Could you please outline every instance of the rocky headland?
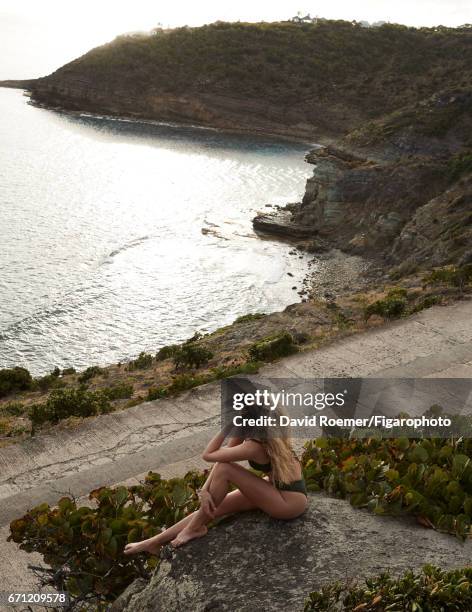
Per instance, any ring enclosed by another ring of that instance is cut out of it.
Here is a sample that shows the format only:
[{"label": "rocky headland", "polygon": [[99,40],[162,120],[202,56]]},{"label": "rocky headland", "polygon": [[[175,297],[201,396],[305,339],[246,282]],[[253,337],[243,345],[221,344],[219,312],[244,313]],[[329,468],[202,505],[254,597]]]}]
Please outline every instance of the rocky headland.
[{"label": "rocky headland", "polygon": [[469,151],[472,116],[472,91],[450,91],[418,103],[414,112],[410,109],[368,124],[344,137],[337,146],[329,145],[316,148],[306,156],[306,161],[314,165],[313,176],[308,179],[303,200],[271,213],[260,215],[253,220],[256,230],[297,238],[314,238],[309,244],[313,251],[331,245],[350,253],[376,258],[387,271],[400,276],[419,270],[450,264],[464,265],[472,262],[472,157]]},{"label": "rocky headland", "polygon": [[308,180],[303,201],[255,218],[254,226],[257,230],[294,239],[315,252],[335,247],[349,253],[377,259],[384,269],[398,274],[448,264],[464,264],[470,260],[472,141],[472,28],[414,28],[393,24],[367,29],[357,22],[319,20],[312,23],[217,23],[197,28],[157,29],[147,34],[127,34],[92,50],[45,77],[27,81],[5,81],[2,85],[29,88],[33,104],[62,110],[209,126],[229,130],[307,139],[324,145],[307,154],[307,161],[314,165],[313,177]]},{"label": "rocky headland", "polygon": [[416,570],[429,563],[451,568],[467,564],[470,558],[471,541],[465,545],[447,535],[425,530],[411,521],[377,517],[367,512],[354,509],[343,501],[312,494],[307,512],[300,518],[287,522],[270,519],[260,513],[252,513],[225,521],[209,532],[208,536],[177,551],[167,548],[162,551],[160,564],[150,581],[137,580],[114,602],[110,612],[133,612],[137,610],[162,612],[191,610],[197,612],[215,611],[264,612],[301,611],[308,593],[334,580],[355,580],[384,571],[400,574],[406,567]]},{"label": "rocky headland", "polygon": [[[95,49],[45,77],[26,81],[6,81],[0,85],[28,88],[32,104],[74,112],[89,112],[163,121],[173,121],[296,138],[309,138],[320,143],[307,154],[306,161],[314,167],[302,200],[260,214],[253,220],[255,230],[294,242],[293,256],[301,248],[314,254],[311,276],[295,290],[303,302],[289,306],[284,312],[242,317],[229,326],[195,338],[192,344],[213,355],[197,368],[174,368],[171,346],[165,359],[148,355],[134,362],[45,377],[23,392],[4,395],[0,402],[0,443],[4,444],[30,433],[28,412],[34,403],[46,401],[55,387],[76,388],[85,380],[91,391],[103,391],[126,382],[126,395],[113,401],[113,409],[133,406],[179,385],[191,386],[246,369],[253,344],[289,332],[299,350],[311,349],[346,334],[362,331],[385,320],[463,295],[464,283],[451,275],[440,289],[424,282],[425,275],[439,266],[467,266],[472,260],[472,28],[415,28],[390,24],[368,29],[357,23],[320,20],[310,24],[287,22],[268,24],[217,23],[199,28],[158,29],[148,34],[126,35]],[[389,292],[399,285],[405,293],[400,311],[390,312]]]}]

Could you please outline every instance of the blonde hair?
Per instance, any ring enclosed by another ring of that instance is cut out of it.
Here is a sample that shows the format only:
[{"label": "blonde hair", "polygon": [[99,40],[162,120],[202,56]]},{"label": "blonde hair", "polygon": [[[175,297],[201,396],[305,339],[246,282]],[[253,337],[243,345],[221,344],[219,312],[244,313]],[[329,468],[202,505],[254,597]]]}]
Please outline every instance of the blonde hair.
[{"label": "blonde hair", "polygon": [[274,437],[270,437],[262,441],[262,444],[270,459],[272,469],[272,473],[274,481],[284,483],[288,483],[292,481],[293,469],[293,463],[296,456],[293,450],[291,442],[289,438]]},{"label": "blonde hair", "polygon": [[[293,466],[294,460],[298,461],[298,457],[293,449],[292,441],[288,433],[288,428],[279,425],[271,428],[266,437],[260,441],[270,460],[272,468],[272,474],[274,481],[280,482],[286,484],[290,483],[293,479]],[[285,413],[278,407],[272,414],[276,417],[278,422],[280,422],[280,416]],[[276,427],[277,431],[273,431]]]}]

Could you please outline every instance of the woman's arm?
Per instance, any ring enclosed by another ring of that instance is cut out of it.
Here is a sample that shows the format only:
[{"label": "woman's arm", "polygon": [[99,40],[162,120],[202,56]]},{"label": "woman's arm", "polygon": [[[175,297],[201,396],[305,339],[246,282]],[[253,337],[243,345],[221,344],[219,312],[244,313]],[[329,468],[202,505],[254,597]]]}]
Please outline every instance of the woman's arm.
[{"label": "woman's arm", "polygon": [[227,433],[224,430],[216,435],[208,444],[202,456],[205,461],[212,462],[225,462],[240,461],[254,458],[260,447],[251,441],[244,441],[238,438],[231,438],[230,443],[227,447],[221,448],[223,442]]},{"label": "woman's arm", "polygon": [[[213,468],[214,466],[213,465],[210,469],[208,476],[204,484],[200,490],[204,491],[208,490],[209,487],[211,482],[213,472]],[[229,438],[228,442],[227,447],[233,447],[238,445],[242,443],[243,442],[243,438],[231,437],[233,438]],[[208,445],[207,448],[204,452],[208,451]]]}]

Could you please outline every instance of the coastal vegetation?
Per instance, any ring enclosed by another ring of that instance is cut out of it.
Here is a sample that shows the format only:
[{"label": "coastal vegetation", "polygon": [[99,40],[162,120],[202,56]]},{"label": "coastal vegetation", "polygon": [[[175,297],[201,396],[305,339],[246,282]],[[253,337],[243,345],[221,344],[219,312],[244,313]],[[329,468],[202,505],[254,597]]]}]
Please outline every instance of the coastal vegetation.
[{"label": "coastal vegetation", "polygon": [[80,420],[178,394],[197,386],[232,376],[256,373],[263,364],[297,352],[318,348],[337,338],[360,332],[394,318],[406,316],[432,306],[459,298],[471,290],[470,266],[445,266],[427,274],[417,273],[403,280],[405,285],[388,285],[341,295],[334,301],[315,300],[290,306],[283,313],[244,315],[233,323],[208,334],[196,334],[183,343],[161,347],[156,353],[143,351],[129,362],[106,366],[90,366],[80,373],[70,366],[62,370],[55,368],[48,374],[35,378],[26,368],[9,368],[0,370],[0,388],[4,390],[0,400],[0,444],[9,444],[60,423],[64,426],[75,426]]},{"label": "coastal vegetation", "polygon": [[184,477],[165,480],[155,473],[149,473],[142,484],[133,487],[101,488],[90,492],[88,505],[81,505],[72,497],[62,497],[54,509],[45,504],[38,505],[21,518],[11,523],[11,539],[28,552],[39,552],[50,569],[43,572],[43,582],[70,593],[78,609],[81,603],[86,602],[103,606],[113,600],[137,577],[149,577],[158,562],[156,556],[143,560],[122,555],[125,544],[156,535],[163,526],[176,522],[198,506],[197,489],[202,486],[205,477],[203,473],[189,472]]},{"label": "coastal vegetation", "polygon": [[472,568],[469,567],[446,571],[431,565],[426,565],[421,572],[406,571],[398,577],[385,572],[375,576],[365,578],[364,583],[343,583],[338,581],[325,585],[319,590],[311,593],[305,603],[304,612],[380,612],[389,611],[393,612],[408,611],[414,612],[445,611],[459,611],[472,609],[472,591],[470,586],[472,579]]},{"label": "coastal vegetation", "polygon": [[[254,112],[261,112],[250,101],[270,103],[270,108],[280,110],[272,127],[277,130],[276,123],[292,125],[295,133],[297,120],[310,122],[327,133],[340,134],[356,127],[365,119],[372,119],[406,106],[446,88],[471,86],[472,28],[415,28],[394,24],[385,24],[375,28],[364,28],[360,22],[319,20],[314,23],[295,23],[291,21],[271,23],[232,23],[218,22],[200,27],[184,27],[167,30],[157,28],[149,33],[123,35],[67,64],[49,76],[35,81],[30,85],[36,101],[72,109],[89,110],[160,118],[185,117],[186,110],[178,103],[179,95],[198,100],[209,112],[198,115],[197,105],[193,106],[194,118],[205,123],[215,121],[220,114],[212,102],[226,98],[246,99]],[[436,123],[439,131],[448,119],[439,113]],[[401,116],[395,122],[411,122],[412,116]],[[169,105],[156,104],[156,100],[168,97]]]},{"label": "coastal vegetation", "polygon": [[[198,507],[197,490],[204,481],[207,473],[191,471],[181,478],[164,479],[158,474],[150,472],[142,483],[128,487],[102,487],[91,492],[87,501],[81,505],[73,496],[62,497],[54,508],[44,502],[12,522],[10,539],[26,551],[40,553],[48,567],[39,572],[43,583],[70,593],[77,610],[84,601],[103,607],[115,599],[136,578],[148,578],[159,563],[158,555],[139,558],[122,555],[125,544],[150,537]],[[402,438],[380,439],[320,438],[307,443],[301,461],[310,492],[323,490],[332,495],[349,499],[354,506],[368,508],[379,516],[408,514],[415,517],[423,526],[451,533],[461,538],[470,537],[472,517],[472,447],[469,439],[412,439]],[[400,578],[391,578],[384,574],[368,583],[369,588],[335,583],[309,595],[305,611],[328,610],[342,597],[351,610],[364,603],[358,610],[381,610],[379,596],[385,605],[422,597],[424,602],[440,600],[451,609],[471,596],[464,583],[469,570],[459,570],[455,573],[426,569],[423,576],[407,574]]]},{"label": "coastal vegetation", "polygon": [[431,438],[418,439],[398,438],[387,439],[371,438],[365,439],[321,438],[308,444],[303,455],[303,463],[309,491],[325,490],[330,495],[349,500],[353,506],[367,508],[378,515],[413,515],[422,525],[463,538],[472,536],[472,449],[471,440],[466,438],[453,439]]}]

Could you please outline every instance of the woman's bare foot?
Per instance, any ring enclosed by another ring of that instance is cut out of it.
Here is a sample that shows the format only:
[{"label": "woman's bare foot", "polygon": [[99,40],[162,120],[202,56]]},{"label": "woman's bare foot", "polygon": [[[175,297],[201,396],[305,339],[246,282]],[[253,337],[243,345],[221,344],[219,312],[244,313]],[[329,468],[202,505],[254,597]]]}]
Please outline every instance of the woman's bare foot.
[{"label": "woman's bare foot", "polygon": [[145,540],[140,542],[130,543],[125,546],[124,553],[126,555],[131,555],[138,554],[142,552],[147,552],[151,554],[157,554],[157,553],[161,547],[161,545],[157,543],[153,543],[148,540]]},{"label": "woman's bare foot", "polygon": [[185,528],[178,534],[176,538],[171,541],[171,545],[176,548],[181,546],[194,539],[205,536],[208,530],[206,526],[202,526],[198,528]]}]

